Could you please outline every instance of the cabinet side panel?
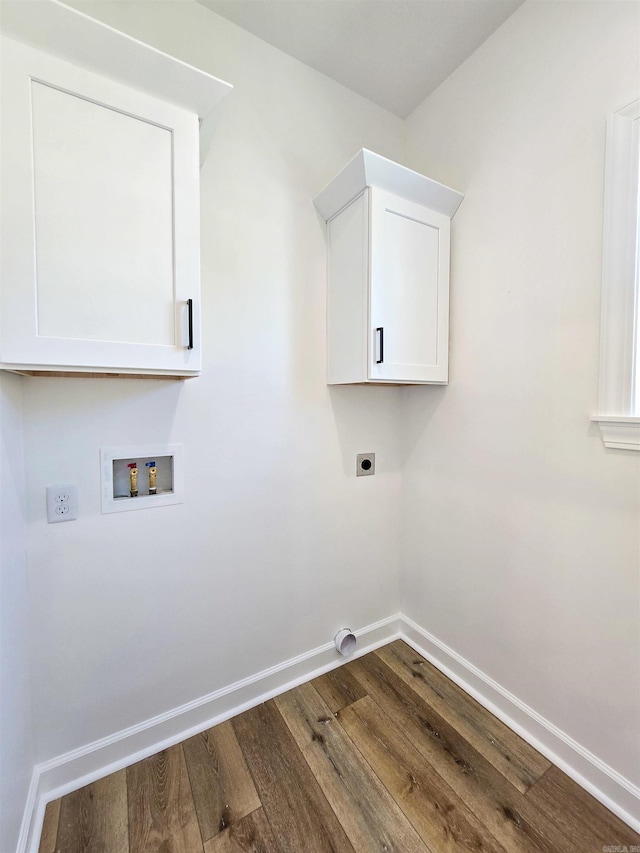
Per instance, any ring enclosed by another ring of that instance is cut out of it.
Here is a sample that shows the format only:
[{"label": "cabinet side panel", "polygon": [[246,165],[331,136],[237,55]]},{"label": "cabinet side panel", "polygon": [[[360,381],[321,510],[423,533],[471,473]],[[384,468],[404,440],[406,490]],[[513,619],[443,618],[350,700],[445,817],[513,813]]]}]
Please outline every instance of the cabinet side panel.
[{"label": "cabinet side panel", "polygon": [[328,265],[327,360],[327,384],[340,384],[365,381],[367,377],[368,257],[368,195],[365,191],[328,223],[329,260]]}]

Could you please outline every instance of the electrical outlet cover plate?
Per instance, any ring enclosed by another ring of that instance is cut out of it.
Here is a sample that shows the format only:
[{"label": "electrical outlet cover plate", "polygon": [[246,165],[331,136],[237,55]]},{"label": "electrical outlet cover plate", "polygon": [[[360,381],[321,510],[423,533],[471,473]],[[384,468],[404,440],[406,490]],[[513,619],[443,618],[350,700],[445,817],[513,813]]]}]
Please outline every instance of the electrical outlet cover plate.
[{"label": "electrical outlet cover plate", "polygon": [[375,474],[375,453],[362,453],[357,454],[356,473],[357,476],[370,476]]},{"label": "electrical outlet cover plate", "polygon": [[77,519],[77,486],[72,484],[60,484],[58,485],[48,486],[46,490],[47,506],[47,519],[48,523],[54,523],[70,521]]}]

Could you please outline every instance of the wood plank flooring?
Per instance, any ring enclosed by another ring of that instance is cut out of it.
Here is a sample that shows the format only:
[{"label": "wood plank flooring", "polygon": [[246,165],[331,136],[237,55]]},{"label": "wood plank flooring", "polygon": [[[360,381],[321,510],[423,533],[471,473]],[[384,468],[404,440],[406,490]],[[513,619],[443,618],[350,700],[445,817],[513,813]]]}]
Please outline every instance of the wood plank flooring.
[{"label": "wood plank flooring", "polygon": [[474,850],[489,853],[600,852],[605,846],[640,849],[640,836],[406,645],[399,640],[157,754],[47,805],[39,853],[331,853],[455,853]]}]

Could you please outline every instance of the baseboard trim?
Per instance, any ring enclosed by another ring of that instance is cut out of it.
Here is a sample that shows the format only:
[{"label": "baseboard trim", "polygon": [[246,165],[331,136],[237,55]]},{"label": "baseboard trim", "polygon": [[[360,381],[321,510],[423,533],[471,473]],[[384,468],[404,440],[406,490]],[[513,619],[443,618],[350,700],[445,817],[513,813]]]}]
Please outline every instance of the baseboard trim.
[{"label": "baseboard trim", "polygon": [[[336,668],[345,662],[330,642],[151,719],[38,765],[34,769],[25,807],[17,853],[37,853],[46,803],[167,748],[313,678]],[[403,639],[470,695],[633,828],[640,833],[640,789],[437,638],[402,614],[397,614],[355,631],[359,646],[353,657],[362,656],[398,638]]]},{"label": "baseboard trim", "polygon": [[402,614],[400,631],[402,639],[520,736],[573,779],[635,830],[640,833],[640,789],[572,738],[519,699],[452,649]]},{"label": "baseboard trim", "polygon": [[[37,767],[33,770],[27,794],[17,845],[17,853],[21,853],[27,849],[28,840],[38,811],[39,803],[39,774]],[[41,820],[38,835],[40,835],[42,820]],[[42,807],[42,816],[44,816],[44,804]]]},{"label": "baseboard trim", "polygon": [[[167,748],[309,680],[340,666],[346,660],[336,651],[333,641],[323,645],[136,725],[35,766],[25,809],[17,853],[37,853],[47,803],[83,786]],[[396,614],[355,631],[359,645],[352,658],[361,656],[400,637],[401,614]]]}]

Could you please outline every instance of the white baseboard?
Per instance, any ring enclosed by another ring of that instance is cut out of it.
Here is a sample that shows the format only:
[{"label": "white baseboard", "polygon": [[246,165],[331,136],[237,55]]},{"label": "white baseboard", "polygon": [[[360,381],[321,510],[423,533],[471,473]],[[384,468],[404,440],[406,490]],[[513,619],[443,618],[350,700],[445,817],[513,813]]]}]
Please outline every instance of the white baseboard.
[{"label": "white baseboard", "polygon": [[640,833],[640,789],[472,664],[407,617],[401,616],[401,636],[406,642],[488,710],[628,824],[636,831]]},{"label": "white baseboard", "polygon": [[36,817],[40,810],[42,813],[38,829],[37,838],[40,836],[44,814],[45,803],[40,809],[38,786],[39,788],[39,774],[36,766],[33,770],[28,791],[16,849],[18,853],[22,853],[28,849],[28,841],[33,829]]},{"label": "white baseboard", "polygon": [[[156,717],[38,765],[34,769],[26,804],[17,853],[37,853],[46,803],[156,753],[336,667],[345,662],[331,642],[319,647]],[[640,790],[635,786],[464,658],[405,616],[397,614],[356,631],[359,647],[353,657],[359,657],[400,637],[496,716],[633,828],[640,833]]]},{"label": "white baseboard", "polygon": [[[34,769],[22,825],[17,853],[37,853],[46,804],[72,791],[165,749],[313,678],[340,666],[346,660],[336,650],[332,641],[156,717],[38,765]],[[397,614],[355,631],[358,639],[358,647],[352,658],[359,657],[400,637],[400,615]]]}]

